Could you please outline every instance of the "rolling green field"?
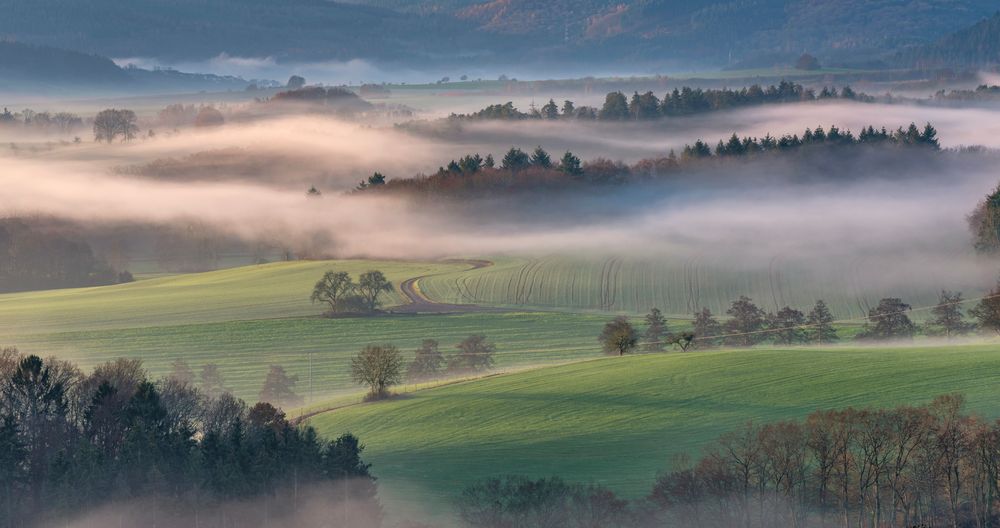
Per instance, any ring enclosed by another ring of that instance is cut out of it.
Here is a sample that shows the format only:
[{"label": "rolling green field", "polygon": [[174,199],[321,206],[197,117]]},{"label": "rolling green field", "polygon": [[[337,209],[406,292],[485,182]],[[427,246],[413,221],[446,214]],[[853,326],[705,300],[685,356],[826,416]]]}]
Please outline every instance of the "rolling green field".
[{"label": "rolling green field", "polygon": [[[148,279],[115,286],[54,290],[0,295],[0,335],[79,331],[116,328],[129,328],[308,316],[322,313],[322,306],[312,304],[309,299],[313,286],[326,270],[346,271],[356,278],[358,274],[371,269],[381,269],[396,286],[405,279],[426,274],[466,269],[469,265],[458,263],[432,263],[358,260],[354,261],[302,261],[277,263]],[[386,306],[398,305],[404,300],[397,290],[385,297]]]},{"label": "rolling green field", "polygon": [[366,459],[372,464],[389,507],[402,511],[421,505],[440,515],[447,511],[449,502],[470,481],[498,474],[557,475],[569,480],[602,483],[629,497],[647,494],[658,471],[666,469],[673,454],[696,454],[704,444],[747,420],[768,421],[801,417],[817,409],[851,406],[883,406],[926,402],[943,393],[962,392],[967,396],[970,410],[988,417],[1000,416],[996,392],[1000,379],[1000,347],[991,345],[949,347],[796,349],[784,350],[721,351],[608,358],[534,370],[416,392],[397,400],[359,405],[320,415],[309,421],[327,436],[352,431],[367,444]]},{"label": "rolling green field", "polygon": [[[645,313],[653,306],[672,316],[684,318],[705,306],[722,315],[732,300],[747,294],[766,310],[775,311],[789,304],[807,312],[818,299],[824,299],[836,317],[846,319],[862,318],[883,297],[900,297],[915,307],[936,305],[941,287],[962,291],[970,298],[982,293],[982,284],[989,284],[989,279],[968,276],[966,284],[935,285],[905,269],[893,270],[894,286],[884,283],[885,271],[878,263],[859,260],[848,265],[823,270],[806,263],[776,258],[768,265],[753,267],[741,262],[718,262],[697,258],[667,256],[660,258],[610,258],[554,257],[529,259],[497,258],[494,266],[435,275],[420,281],[421,290],[439,302],[478,304],[578,311]],[[915,311],[913,318],[922,318],[925,314]]]},{"label": "rolling green field", "polygon": [[139,358],[155,376],[170,372],[171,362],[179,358],[187,361],[196,372],[206,363],[218,364],[228,387],[239,397],[255,402],[270,365],[280,365],[301,379],[296,388],[298,395],[309,396],[310,363],[312,367],[312,401],[346,392],[356,393],[362,390],[350,381],[350,358],[367,344],[396,344],[409,359],[424,338],[438,339],[443,353],[450,354],[459,341],[472,334],[484,334],[497,345],[497,368],[601,356],[600,348],[596,338],[608,316],[555,313],[511,313],[474,313],[447,315],[399,315],[363,318],[326,319],[317,317],[261,320],[30,334],[5,334],[0,342],[5,345],[16,345],[23,352],[71,359],[86,368],[118,357]]}]

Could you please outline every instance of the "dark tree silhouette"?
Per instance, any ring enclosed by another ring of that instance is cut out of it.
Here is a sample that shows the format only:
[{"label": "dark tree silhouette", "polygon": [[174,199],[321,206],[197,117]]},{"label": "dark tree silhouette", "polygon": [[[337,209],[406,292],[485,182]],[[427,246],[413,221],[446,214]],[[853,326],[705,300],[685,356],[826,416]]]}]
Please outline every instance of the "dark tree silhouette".
[{"label": "dark tree silhouette", "polygon": [[656,308],[652,308],[649,313],[645,316],[645,320],[647,327],[643,337],[643,346],[644,350],[652,352],[658,352],[663,351],[666,343],[665,339],[668,333],[667,323],[660,310]]},{"label": "dark tree silhouette", "polygon": [[837,341],[839,338],[833,325],[834,317],[823,300],[818,300],[813,308],[808,315],[806,322],[809,327],[807,330],[808,339],[812,342],[819,343],[829,343]]},{"label": "dark tree silhouette", "polygon": [[885,298],[880,300],[878,306],[869,310],[868,319],[864,330],[857,335],[857,339],[874,340],[905,339],[912,338],[916,332],[917,328],[906,313],[911,310],[911,306],[898,298]]}]

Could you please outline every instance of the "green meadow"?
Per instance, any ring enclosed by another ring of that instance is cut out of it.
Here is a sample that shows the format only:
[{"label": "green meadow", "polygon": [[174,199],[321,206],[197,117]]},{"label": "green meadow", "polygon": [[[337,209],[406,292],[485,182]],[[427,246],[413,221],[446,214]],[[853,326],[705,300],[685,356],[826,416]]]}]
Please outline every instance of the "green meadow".
[{"label": "green meadow", "polygon": [[436,512],[447,512],[449,502],[470,482],[497,474],[557,475],[571,481],[598,482],[631,498],[647,494],[658,472],[667,469],[673,455],[694,454],[719,435],[749,420],[763,422],[800,418],[817,409],[926,403],[938,394],[964,392],[970,410],[992,419],[1000,415],[996,392],[1000,379],[1000,345],[954,346],[941,347],[731,350],[606,358],[510,374],[415,392],[395,400],[358,405],[319,415],[309,422],[327,436],[350,431],[366,441],[366,453],[390,506],[403,511],[418,504],[433,505]]}]

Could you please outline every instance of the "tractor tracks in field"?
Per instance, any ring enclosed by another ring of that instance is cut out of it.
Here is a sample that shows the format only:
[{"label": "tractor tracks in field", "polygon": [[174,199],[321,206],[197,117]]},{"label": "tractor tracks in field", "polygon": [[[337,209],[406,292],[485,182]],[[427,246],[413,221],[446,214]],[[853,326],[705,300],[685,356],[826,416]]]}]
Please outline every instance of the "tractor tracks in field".
[{"label": "tractor tracks in field", "polygon": [[[392,309],[391,313],[404,314],[439,314],[477,312],[502,311],[502,309],[471,304],[439,303],[429,298],[421,291],[419,283],[421,279],[441,274],[442,273],[433,273],[407,279],[400,283],[400,290],[404,297],[408,300],[407,304]],[[492,261],[472,259],[446,261],[462,263],[470,266],[466,271],[470,271],[495,265]],[[462,296],[468,298],[466,294],[460,290]]]}]

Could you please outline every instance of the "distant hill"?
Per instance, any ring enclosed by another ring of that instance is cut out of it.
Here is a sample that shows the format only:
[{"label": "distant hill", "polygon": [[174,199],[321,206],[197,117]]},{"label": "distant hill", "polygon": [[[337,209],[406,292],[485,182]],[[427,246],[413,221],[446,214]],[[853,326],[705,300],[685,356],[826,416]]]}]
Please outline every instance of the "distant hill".
[{"label": "distant hill", "polygon": [[122,68],[109,58],[98,55],[45,46],[8,41],[0,41],[0,90],[79,89],[98,89],[104,91],[156,91],[245,89],[249,82],[237,77],[185,73],[172,70],[149,70],[131,67]]},{"label": "distant hill", "polygon": [[293,0],[212,0],[87,0],[0,0],[0,34],[22,41],[86,51],[117,58],[146,57],[167,61],[202,60],[225,54],[242,57],[270,58],[282,62],[366,59],[392,64],[484,66],[621,66],[629,68],[682,64],[719,65],[756,61],[762,65],[786,64],[806,50],[826,63],[862,60],[934,41],[994,13],[996,0],[614,0]]},{"label": "distant hill", "polygon": [[15,42],[0,42],[0,78],[9,82],[13,80],[32,80],[56,82],[77,82],[83,84],[109,85],[128,81],[128,75],[111,60],[105,57],[49,47],[23,44]]},{"label": "distant hill", "polygon": [[959,67],[982,68],[1000,66],[1000,11],[991,17],[981,21],[970,27],[956,32],[931,44],[910,49],[900,53],[896,61],[903,66],[925,68]]},{"label": "distant hill", "polygon": [[682,54],[720,61],[740,61],[764,56],[779,61],[790,61],[806,50],[835,60],[877,54],[903,47],[928,43],[993,13],[997,8],[994,0],[623,0],[614,2],[590,0],[355,0],[368,5],[424,13],[448,14],[491,33],[510,35],[549,35],[549,45],[585,49],[598,56],[654,60]]}]

